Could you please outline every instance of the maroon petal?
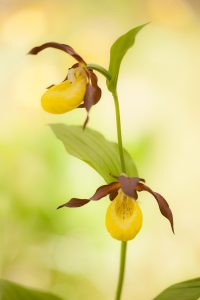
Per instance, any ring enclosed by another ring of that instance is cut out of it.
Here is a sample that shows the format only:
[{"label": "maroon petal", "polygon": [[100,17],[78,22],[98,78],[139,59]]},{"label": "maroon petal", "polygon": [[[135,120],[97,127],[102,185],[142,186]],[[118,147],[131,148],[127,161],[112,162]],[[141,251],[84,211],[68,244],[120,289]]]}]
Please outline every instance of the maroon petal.
[{"label": "maroon petal", "polygon": [[99,100],[101,96],[101,89],[97,86],[98,85],[94,86],[89,83],[88,83],[86,88],[86,92],[84,98],[84,103],[77,108],[85,107],[85,108],[87,112],[87,116],[85,120],[83,125],[83,129],[85,129],[89,121],[89,112],[92,106],[96,104]]},{"label": "maroon petal", "polygon": [[97,85],[98,79],[96,75],[93,71],[94,70],[88,70],[89,76],[91,80],[91,82],[93,86]]},{"label": "maroon petal", "polygon": [[85,199],[73,198],[71,199],[67,202],[57,207],[59,208],[56,209],[59,209],[63,207],[80,207],[88,203],[89,202],[91,201],[87,199]]},{"label": "maroon petal", "polygon": [[109,196],[109,198],[111,201],[115,199],[118,194],[118,190],[114,191],[112,191]]},{"label": "maroon petal", "polygon": [[93,105],[97,104],[101,97],[101,90],[99,86],[98,85],[98,79],[95,73],[91,70],[89,70],[90,78],[92,85],[95,89],[96,90],[94,100],[93,102],[95,103]]},{"label": "maroon petal", "polygon": [[86,64],[86,63],[83,59],[71,46],[64,44],[62,44],[54,42],[46,42],[48,43],[43,44],[40,46],[35,47],[31,49],[28,53],[29,54],[35,55],[42,51],[43,50],[47,48],[54,48],[58,49],[67,53],[73,57],[79,62]]},{"label": "maroon petal", "polygon": [[92,70],[90,70],[86,68],[85,70],[88,78],[88,83],[87,83],[85,95],[82,104],[77,107],[80,108],[85,108],[87,112],[87,116],[85,121],[84,122],[83,129],[85,129],[89,120],[89,112],[92,106],[96,104],[100,100],[101,96],[101,90],[98,85],[97,82],[98,81],[97,77]]},{"label": "maroon petal", "polygon": [[88,83],[86,89],[86,91],[84,99],[84,106],[86,109],[88,113],[89,111],[93,105],[94,105],[100,100],[101,96],[101,90],[98,86],[97,81],[98,81],[97,77],[93,71],[91,70],[86,69],[86,71],[88,78]]},{"label": "maroon petal", "polygon": [[96,201],[101,199],[102,198],[106,196],[112,192],[118,190],[119,188],[120,187],[118,182],[113,182],[107,185],[104,185],[98,188],[95,193],[90,199],[86,199],[74,198],[71,199],[67,202],[59,206],[57,209],[64,207],[80,207],[88,203],[92,200]]},{"label": "maroon petal", "polygon": [[137,199],[138,197],[136,190],[137,184],[138,186],[139,181],[144,181],[143,179],[136,177],[129,177],[122,175],[117,177],[120,183],[121,187],[123,191],[126,195],[135,198],[133,199]]},{"label": "maroon petal", "polygon": [[80,104],[77,108],[85,108],[84,104],[82,104],[84,103]]},{"label": "maroon petal", "polygon": [[104,197],[112,193],[113,192],[117,192],[120,187],[120,186],[119,182],[113,182],[107,185],[104,185],[98,188],[95,193],[90,199],[95,201],[99,200]]},{"label": "maroon petal", "polygon": [[173,216],[172,212],[166,200],[158,193],[153,191],[147,186],[141,183],[138,186],[138,191],[146,191],[152,194],[156,200],[158,204],[161,214],[168,219],[171,225],[171,227],[174,234],[174,229]]},{"label": "maroon petal", "polygon": [[84,106],[86,109],[88,113],[93,105],[94,105],[100,100],[101,96],[101,89],[96,85],[92,85],[90,82],[87,84],[86,91],[84,98]]},{"label": "maroon petal", "polygon": [[89,115],[87,113],[87,116],[84,122],[83,127],[83,131],[85,129],[89,121]]}]

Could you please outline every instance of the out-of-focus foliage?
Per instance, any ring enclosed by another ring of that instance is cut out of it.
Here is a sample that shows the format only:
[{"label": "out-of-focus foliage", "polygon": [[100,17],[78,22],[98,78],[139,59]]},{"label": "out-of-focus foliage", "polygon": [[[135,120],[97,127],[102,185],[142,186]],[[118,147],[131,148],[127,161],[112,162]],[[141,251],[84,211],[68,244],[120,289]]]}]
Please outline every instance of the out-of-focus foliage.
[{"label": "out-of-focus foliage", "polygon": [[60,300],[62,299],[52,294],[35,290],[34,289],[26,288],[20,285],[15,284],[6,280],[0,280],[0,299],[3,300],[28,300],[26,299],[35,300]]},{"label": "out-of-focus foliage", "polygon": [[[40,99],[46,87],[53,83],[61,83],[67,72],[67,68],[75,61],[63,53],[49,50],[37,57],[25,56],[32,47],[48,41],[62,42],[74,46],[89,63],[96,63],[108,68],[110,47],[119,35],[145,22],[152,21],[137,37],[134,48],[128,52],[122,66],[118,83],[124,145],[135,160],[140,176],[145,178],[148,184],[165,195],[174,213],[176,232],[175,237],[169,233],[168,224],[163,220],[150,196],[141,193],[139,200],[144,216],[144,227],[134,241],[129,243],[125,285],[123,297],[128,300],[136,299],[145,300],[152,299],[166,287],[174,283],[199,276],[200,245],[199,234],[200,223],[199,214],[200,204],[199,199],[200,163],[199,159],[200,97],[199,85],[200,71],[200,39],[199,6],[198,1],[175,0],[171,1],[149,0],[142,0],[110,1],[93,1],[86,0],[68,1],[58,0],[42,1],[2,0],[0,4],[0,58],[1,62],[0,81],[1,88],[0,131],[0,276],[24,285],[51,291],[65,299],[66,295],[73,300],[111,299],[115,288],[118,266],[119,243],[110,238],[105,228],[105,213],[108,203],[107,199],[78,209],[57,211],[55,207],[73,197],[88,197],[103,181],[97,174],[83,163],[67,155],[63,147],[55,138],[46,124],[53,123],[63,123],[81,125],[86,117],[81,109],[61,116],[54,116],[43,112],[40,106]],[[99,104],[91,110],[89,126],[101,132],[110,140],[116,140],[115,119],[112,99],[105,87],[105,79],[99,76],[99,84],[103,91],[103,97]]]},{"label": "out-of-focus foliage", "polygon": [[198,300],[200,296],[200,278],[196,278],[188,281],[183,282],[173,285],[165,290],[158,296],[153,300]]}]

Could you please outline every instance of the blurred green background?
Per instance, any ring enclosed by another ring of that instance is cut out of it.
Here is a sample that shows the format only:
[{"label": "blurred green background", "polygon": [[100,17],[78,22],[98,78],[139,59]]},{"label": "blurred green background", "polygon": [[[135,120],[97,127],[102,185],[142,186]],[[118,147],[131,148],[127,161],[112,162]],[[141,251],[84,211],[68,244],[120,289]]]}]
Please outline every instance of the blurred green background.
[{"label": "blurred green background", "polygon": [[[48,41],[55,41],[72,45],[84,58],[88,63],[97,63],[107,67],[109,60],[109,48],[116,38],[133,27],[148,21],[152,22],[138,35],[135,47],[129,51],[122,65],[119,81],[119,91],[122,119],[122,127],[125,145],[135,160],[140,174],[153,189],[165,195],[174,213],[176,236],[172,235],[168,222],[160,215],[157,205],[151,196],[141,193],[139,200],[144,216],[144,226],[138,236],[129,244],[126,276],[123,295],[123,299],[130,300],[134,299],[149,300],[170,284],[200,275],[200,240],[199,236],[200,220],[200,142],[200,54],[200,8],[199,1],[159,0],[90,1],[86,0],[64,1],[0,0],[0,57],[1,61],[0,158],[0,277],[33,287],[53,291],[67,300],[108,300],[112,299],[116,284],[118,268],[119,242],[111,239],[105,228],[104,221],[108,199],[77,209],[64,209],[57,212],[56,207],[71,197],[89,197],[103,181],[96,173],[83,163],[67,155],[61,144],[54,136],[46,124],[60,122],[68,124],[82,124],[85,118],[83,110],[76,110],[64,115],[58,116],[47,114],[40,108],[40,98],[46,87],[63,79],[74,60],[64,53],[54,50],[47,50],[35,57],[25,55],[32,47]],[[102,132],[109,139],[116,141],[115,119],[112,98],[106,89],[104,77],[99,76],[100,85],[103,90],[103,97],[99,104],[91,110],[89,126]]]}]

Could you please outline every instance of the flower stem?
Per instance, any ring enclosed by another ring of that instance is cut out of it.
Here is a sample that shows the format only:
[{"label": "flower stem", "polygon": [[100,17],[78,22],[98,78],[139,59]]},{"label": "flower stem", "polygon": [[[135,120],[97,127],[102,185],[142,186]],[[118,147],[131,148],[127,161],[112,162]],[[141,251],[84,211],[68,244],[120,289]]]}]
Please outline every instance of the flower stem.
[{"label": "flower stem", "polygon": [[87,68],[98,71],[100,73],[105,76],[107,80],[110,80],[111,78],[111,74],[106,69],[99,65],[95,64],[87,64]]},{"label": "flower stem", "polygon": [[121,298],[122,289],[123,285],[125,269],[126,255],[127,246],[127,242],[126,241],[122,241],[121,244],[120,262],[120,267],[118,281],[118,285],[117,287],[115,300],[120,300]]},{"label": "flower stem", "polygon": [[123,149],[122,135],[121,130],[121,124],[120,111],[118,97],[116,90],[112,95],[113,95],[115,106],[116,121],[117,129],[118,142],[119,152],[121,164],[122,172],[126,173],[126,168],[125,163]]},{"label": "flower stem", "polygon": [[[126,168],[124,156],[123,145],[121,127],[121,121],[119,103],[118,97],[116,89],[112,91],[113,99],[114,97],[115,110],[116,120],[117,130],[118,144],[120,159],[121,165],[121,169],[123,173],[126,173]],[[120,300],[123,286],[125,269],[126,258],[127,242],[122,240],[121,244],[120,261],[120,265],[118,281],[116,292],[115,300]],[[101,66],[94,64],[87,64],[87,68],[95,70],[99,72],[106,77],[107,80],[111,80],[111,74],[106,69]]]},{"label": "flower stem", "polygon": [[[124,156],[123,145],[121,129],[121,124],[120,111],[118,97],[116,89],[112,94],[114,99],[115,107],[116,120],[117,130],[118,141],[119,153],[120,157],[121,165],[122,172],[126,173],[126,168]],[[121,243],[120,262],[120,267],[119,271],[118,282],[116,292],[115,300],[120,300],[121,298],[122,291],[124,279],[125,270],[126,258],[127,243],[126,241],[122,241]]]}]

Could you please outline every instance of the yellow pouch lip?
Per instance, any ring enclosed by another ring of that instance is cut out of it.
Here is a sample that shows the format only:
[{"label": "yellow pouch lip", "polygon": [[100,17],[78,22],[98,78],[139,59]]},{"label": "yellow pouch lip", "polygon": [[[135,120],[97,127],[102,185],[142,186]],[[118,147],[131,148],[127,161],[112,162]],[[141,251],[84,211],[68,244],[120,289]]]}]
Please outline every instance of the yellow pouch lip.
[{"label": "yellow pouch lip", "polygon": [[120,190],[117,196],[108,207],[106,215],[106,227],[111,236],[116,239],[122,241],[127,241],[133,239],[137,234],[140,230],[142,225],[142,219],[143,219],[141,210],[137,202],[132,198],[127,196]]},{"label": "yellow pouch lip", "polygon": [[[41,104],[44,110],[50,113],[57,114],[62,114],[66,112],[70,111],[76,108],[81,104],[84,99],[85,93],[86,92],[87,78],[84,70],[84,73],[79,70],[74,69],[74,77],[72,81],[72,75],[70,79],[71,80],[66,80],[57,85],[53,86],[47,90],[44,94],[41,99]],[[72,70],[68,70],[71,71],[72,74]],[[81,68],[76,68],[79,69]]]}]

